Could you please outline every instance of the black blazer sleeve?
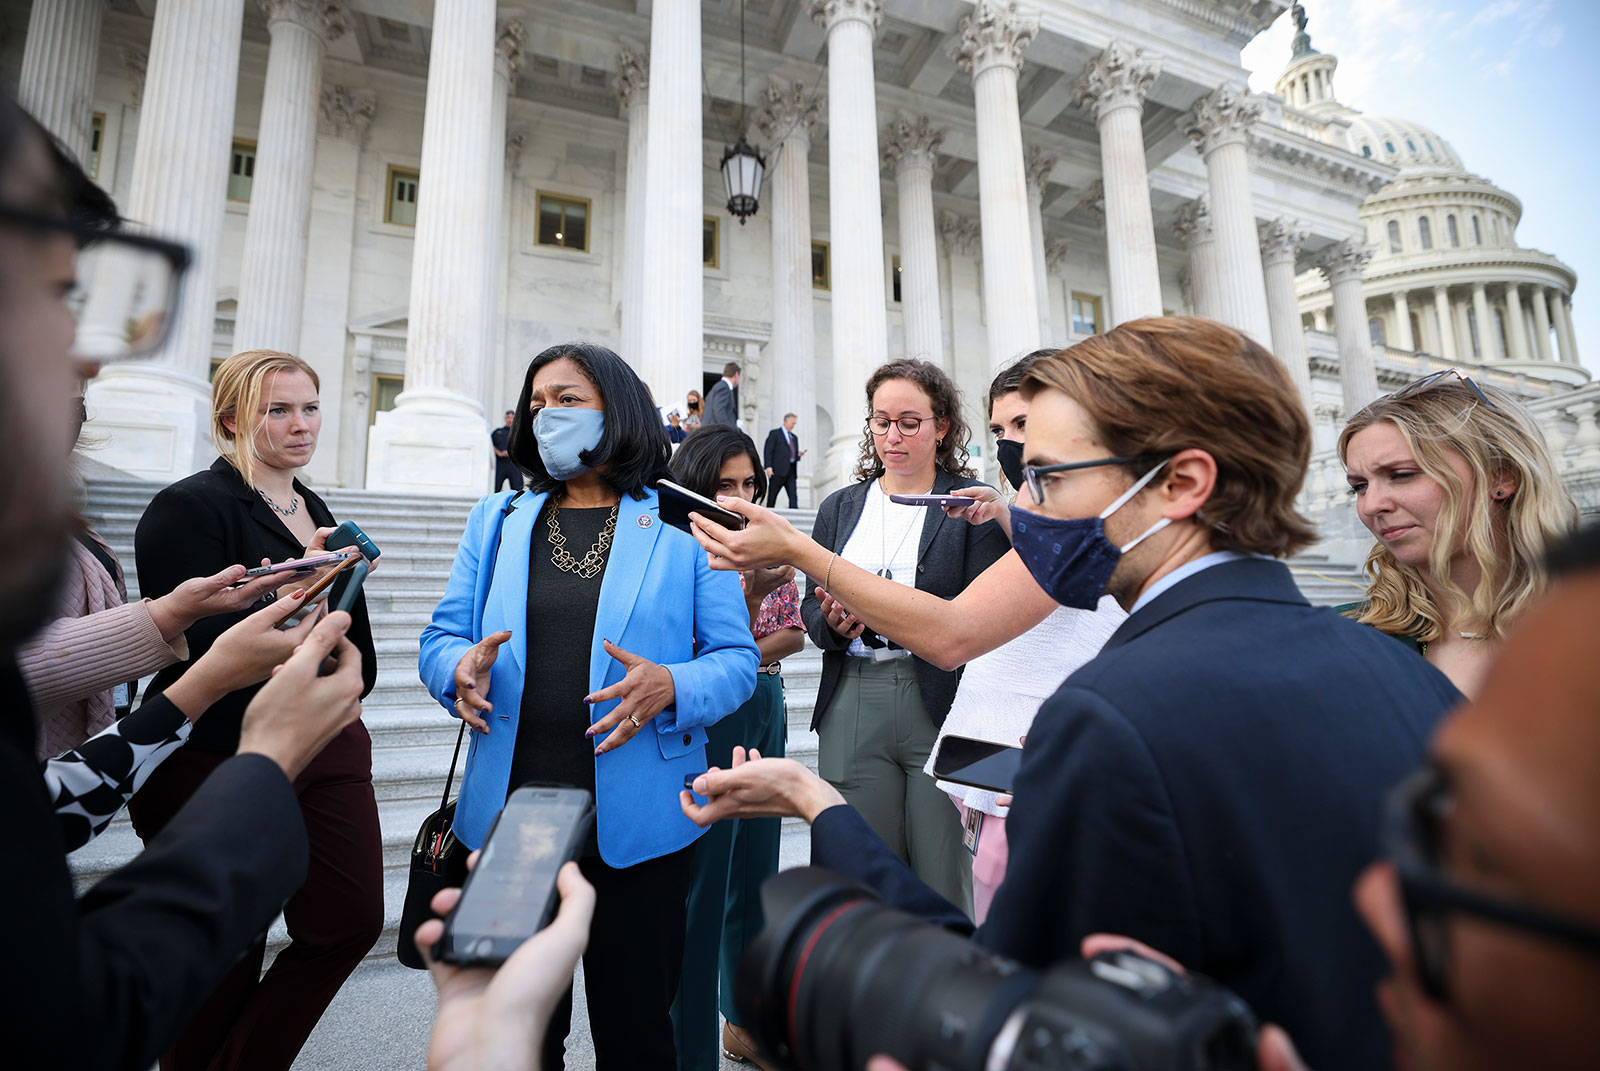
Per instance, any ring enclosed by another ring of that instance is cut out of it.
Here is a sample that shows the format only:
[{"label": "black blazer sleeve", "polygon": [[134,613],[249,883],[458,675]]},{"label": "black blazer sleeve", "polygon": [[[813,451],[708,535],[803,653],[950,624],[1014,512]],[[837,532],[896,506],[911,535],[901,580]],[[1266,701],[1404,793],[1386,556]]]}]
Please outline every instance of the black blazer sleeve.
[{"label": "black blazer sleeve", "polygon": [[771,429],[763,445],[763,467],[776,471],[779,445],[782,441],[781,433],[776,429]]},{"label": "black blazer sleeve", "polygon": [[[850,641],[837,633],[828,625],[816,593],[820,585],[818,579],[808,577],[801,607],[801,614],[808,635],[816,646],[825,651],[842,651],[848,648]],[[812,536],[814,541],[833,552],[839,549],[835,544],[837,524],[841,498],[836,492],[823,501],[814,524]]]},{"label": "black blazer sleeve", "polygon": [[[235,560],[231,551],[239,543],[233,498],[225,494],[199,494],[186,480],[159,491],[142,515],[135,532],[135,560],[142,597],[160,598],[191,578],[214,574],[231,565],[259,566],[260,562]],[[249,614],[248,610],[201,619],[184,632],[193,661],[210,648],[219,635]],[[175,666],[170,679],[175,679],[182,672]]]}]

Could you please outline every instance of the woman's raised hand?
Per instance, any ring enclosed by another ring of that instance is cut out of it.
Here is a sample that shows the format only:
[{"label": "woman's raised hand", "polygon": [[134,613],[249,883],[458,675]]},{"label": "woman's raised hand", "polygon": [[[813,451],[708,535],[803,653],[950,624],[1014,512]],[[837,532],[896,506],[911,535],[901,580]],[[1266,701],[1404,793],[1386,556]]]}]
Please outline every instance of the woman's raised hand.
[{"label": "woman's raised hand", "polygon": [[717,496],[717,505],[746,518],[746,527],[736,532],[699,513],[690,513],[692,533],[700,544],[712,556],[710,563],[713,569],[742,571],[788,564],[793,560],[795,542],[807,538],[779,514],[736,496]]},{"label": "woman's raised hand", "polygon": [[[235,612],[247,608],[282,583],[282,577],[264,576],[246,579],[244,565],[232,565],[211,576],[192,578],[183,582],[166,595],[150,601],[149,611],[164,640],[169,643],[199,620],[212,615]],[[302,585],[296,582],[284,595]]]},{"label": "woman's raised hand", "polygon": [[488,698],[490,686],[490,671],[495,662],[499,646],[513,638],[510,631],[502,630],[486,637],[467,650],[459,661],[454,674],[454,683],[457,695],[454,705],[458,714],[474,731],[487,734],[490,728],[483,716],[493,711],[493,707]]},{"label": "woman's raised hand", "polygon": [[1010,537],[1010,501],[997,490],[984,484],[968,487],[952,489],[950,495],[974,499],[974,504],[966,507],[945,507],[945,514],[963,519],[974,525],[980,525],[994,520]]},{"label": "woman's raised hand", "polygon": [[594,751],[597,756],[621,746],[641,730],[645,723],[658,714],[675,700],[675,685],[670,671],[662,666],[619,647],[608,640],[603,640],[604,650],[624,666],[626,671],[623,679],[586,697],[584,701],[592,705],[616,699],[621,700],[614,710],[591,726],[586,734],[590,739],[608,733]]}]

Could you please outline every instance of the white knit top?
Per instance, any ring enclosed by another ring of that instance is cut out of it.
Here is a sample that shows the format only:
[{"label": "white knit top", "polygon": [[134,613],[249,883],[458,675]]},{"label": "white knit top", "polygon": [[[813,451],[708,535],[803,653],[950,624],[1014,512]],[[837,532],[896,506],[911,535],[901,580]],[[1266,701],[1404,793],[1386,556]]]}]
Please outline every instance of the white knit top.
[{"label": "white knit top", "polygon": [[[1103,595],[1096,610],[1086,611],[1061,607],[1027,633],[965,664],[957,692],[924,771],[931,775],[944,737],[949,734],[1014,745],[1026,734],[1038,710],[1070,674],[1093,657],[1127,616],[1113,598]],[[995,792],[941,781],[938,786],[972,809],[1002,817],[1008,809],[995,804]]]}]

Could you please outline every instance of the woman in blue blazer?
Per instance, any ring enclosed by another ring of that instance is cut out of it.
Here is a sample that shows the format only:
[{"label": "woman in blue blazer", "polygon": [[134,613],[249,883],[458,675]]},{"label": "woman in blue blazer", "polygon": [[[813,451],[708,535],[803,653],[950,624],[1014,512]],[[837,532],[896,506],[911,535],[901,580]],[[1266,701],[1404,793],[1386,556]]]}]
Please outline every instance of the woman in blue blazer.
[{"label": "woman in blue blazer", "polygon": [[[456,836],[477,849],[511,790],[530,780],[576,784],[596,792],[597,824],[583,850],[579,865],[599,894],[584,969],[598,1068],[673,1070],[677,1065],[669,1013],[679,978],[693,842],[703,833],[676,805],[686,777],[706,770],[706,727],[741,706],[753,693],[759,657],[738,578],[712,569],[693,538],[660,522],[649,477],[665,472],[670,449],[648,389],[619,357],[603,347],[577,344],[548,348],[529,364],[508,451],[529,480],[529,492],[493,494],[478,502],[467,523],[446,593],[421,637],[420,676],[433,696],[474,728],[455,819]],[[543,1067],[559,1069],[570,1018],[570,993],[546,1032]]]}]

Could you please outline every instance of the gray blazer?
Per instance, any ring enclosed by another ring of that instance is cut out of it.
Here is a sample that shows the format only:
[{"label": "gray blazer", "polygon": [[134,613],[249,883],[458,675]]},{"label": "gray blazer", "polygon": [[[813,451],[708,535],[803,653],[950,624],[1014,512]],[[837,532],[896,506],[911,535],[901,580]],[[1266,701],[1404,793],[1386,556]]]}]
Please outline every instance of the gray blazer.
[{"label": "gray blazer", "polygon": [[[931,508],[921,530],[914,587],[949,600],[956,596],[976,577],[1011,549],[1004,531],[993,521],[977,526],[946,515],[942,510]],[[822,675],[811,726],[815,731],[828,705],[848,655],[849,641],[829,628],[816,593],[817,581],[809,578],[801,611],[809,637],[824,652]],[[841,551],[858,523],[873,481],[855,483],[832,493],[821,503],[813,530],[813,539],[832,551]],[[924,706],[935,725],[942,725],[953,700],[961,670],[946,671],[915,657],[917,678]],[[981,480],[938,473],[932,490],[941,495],[957,488],[980,485]]]},{"label": "gray blazer", "polygon": [[733,388],[729,386],[728,381],[724,378],[717,381],[706,396],[703,420],[705,424],[720,423],[737,426],[737,410]]}]

